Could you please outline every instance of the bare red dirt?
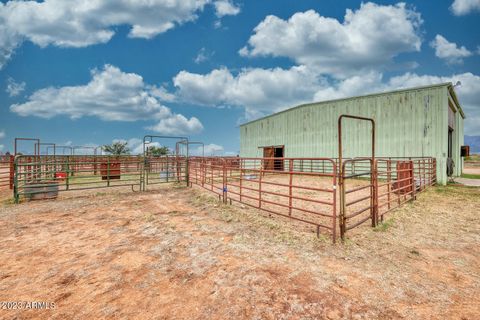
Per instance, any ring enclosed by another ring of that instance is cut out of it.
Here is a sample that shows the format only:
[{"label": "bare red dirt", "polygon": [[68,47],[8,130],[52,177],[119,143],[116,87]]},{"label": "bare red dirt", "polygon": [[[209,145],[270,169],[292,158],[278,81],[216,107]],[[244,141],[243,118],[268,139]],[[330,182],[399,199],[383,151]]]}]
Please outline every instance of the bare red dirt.
[{"label": "bare red dirt", "polygon": [[115,318],[170,319],[478,319],[480,315],[480,209],[480,190],[437,186],[418,196],[418,200],[391,213],[385,223],[374,229],[364,226],[351,233],[345,243],[332,245],[327,235],[316,238],[314,231],[239,205],[222,205],[205,190],[182,188],[169,188],[143,193],[122,192],[89,194],[83,197],[13,204],[7,199],[0,208],[0,301],[42,301],[55,302],[56,308],[52,310],[0,310],[0,318],[5,319],[111,319]]}]

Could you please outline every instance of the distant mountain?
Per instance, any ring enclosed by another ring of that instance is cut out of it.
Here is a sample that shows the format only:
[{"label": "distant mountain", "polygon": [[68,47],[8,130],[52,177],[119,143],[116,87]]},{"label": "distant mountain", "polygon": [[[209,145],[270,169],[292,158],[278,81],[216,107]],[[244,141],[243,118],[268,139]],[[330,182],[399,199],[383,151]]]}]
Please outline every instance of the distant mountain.
[{"label": "distant mountain", "polygon": [[471,136],[465,135],[465,140],[464,138],[465,145],[471,146],[470,147],[470,152],[473,153],[480,153],[480,136]]}]

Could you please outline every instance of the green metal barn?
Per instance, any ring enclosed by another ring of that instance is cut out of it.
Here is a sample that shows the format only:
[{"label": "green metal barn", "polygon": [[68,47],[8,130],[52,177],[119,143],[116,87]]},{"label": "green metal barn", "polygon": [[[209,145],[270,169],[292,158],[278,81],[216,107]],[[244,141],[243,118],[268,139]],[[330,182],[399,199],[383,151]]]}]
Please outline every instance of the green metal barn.
[{"label": "green metal barn", "polygon": [[[463,164],[460,149],[464,142],[464,114],[451,83],[440,84],[381,93],[301,105],[240,125],[240,157],[325,157],[334,158],[338,157],[338,119],[340,115],[345,114],[373,118],[376,123],[376,138],[375,145],[377,157],[433,157],[437,159],[437,183],[447,184],[447,158],[452,158],[454,163],[453,177],[462,174]],[[343,125],[343,156],[352,158],[370,155],[371,144],[370,123],[346,119]]]}]

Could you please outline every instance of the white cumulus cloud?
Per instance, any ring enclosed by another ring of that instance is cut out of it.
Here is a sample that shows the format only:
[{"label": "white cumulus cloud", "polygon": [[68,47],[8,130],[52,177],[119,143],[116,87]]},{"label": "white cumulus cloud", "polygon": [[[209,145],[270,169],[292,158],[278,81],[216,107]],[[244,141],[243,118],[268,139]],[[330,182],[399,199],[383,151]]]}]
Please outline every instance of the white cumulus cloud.
[{"label": "white cumulus cloud", "polygon": [[414,52],[420,50],[421,40],[419,33],[419,28],[422,23],[420,14],[403,3],[385,6],[369,3],[362,4],[358,10],[354,11],[347,9],[343,22],[333,18],[325,17],[312,10],[296,13],[287,20],[271,15],[266,17],[255,29],[246,46],[239,51],[241,55],[250,57],[263,56],[288,57],[298,63],[314,67],[322,73],[328,73],[338,77],[344,77],[354,74],[359,74],[367,70],[384,68],[392,63],[393,58],[403,52]]},{"label": "white cumulus cloud", "polygon": [[468,14],[474,11],[480,11],[480,0],[454,0],[454,1],[451,6],[451,9],[454,14],[458,16]]},{"label": "white cumulus cloud", "polygon": [[129,37],[148,39],[186,22],[195,20],[198,14],[210,0],[151,0],[145,1],[123,0],[104,0],[100,1],[80,0],[46,0],[42,2],[32,1],[13,1],[0,4],[0,68],[10,59],[16,49],[23,41],[28,40],[41,47],[52,45],[63,47],[81,47],[108,42],[115,34],[115,26],[126,25],[130,26]]},{"label": "white cumulus cloud", "polygon": [[474,54],[463,46],[458,47],[456,43],[450,42],[445,38],[441,35],[437,34],[434,40],[430,44],[435,50],[435,55],[439,58],[444,60],[451,64],[455,64],[462,63],[464,58],[468,57]]},{"label": "white cumulus cloud", "polygon": [[12,77],[8,78],[7,83],[6,91],[10,97],[14,97],[17,96],[25,90],[26,84],[25,82],[16,82]]},{"label": "white cumulus cloud", "polygon": [[207,74],[198,74],[182,71],[175,76],[173,80],[179,99],[206,106],[217,106],[228,105],[245,107],[248,118],[254,118],[270,112],[279,110],[299,103],[310,102],[314,93],[323,80],[318,77],[304,66],[296,66],[289,69],[278,68],[270,69],[253,68],[245,69],[234,75],[227,68],[216,69]]},{"label": "white cumulus cloud", "polygon": [[214,3],[217,17],[221,18],[222,17],[228,15],[236,15],[240,13],[240,7],[236,5],[231,1],[229,0],[219,0]]},{"label": "white cumulus cloud", "polygon": [[198,64],[202,63],[210,59],[211,55],[212,57],[214,53],[212,53],[208,52],[205,48],[201,48],[198,53],[194,60],[195,63]]},{"label": "white cumulus cloud", "polygon": [[5,130],[0,130],[0,139],[1,139],[5,138],[6,134],[5,135]]},{"label": "white cumulus cloud", "polygon": [[63,115],[75,119],[87,116],[97,117],[106,121],[125,121],[152,120],[158,122],[149,129],[166,134],[175,133],[198,133],[204,128],[195,116],[188,119],[182,115],[173,113],[169,108],[161,104],[155,95],[156,87],[145,84],[141,76],[134,73],[126,73],[111,65],[106,65],[100,70],[93,70],[90,82],[85,85],[59,87],[49,87],[35,91],[26,102],[11,105],[10,110],[22,116],[35,116],[48,119],[57,116]]},{"label": "white cumulus cloud", "polygon": [[164,134],[171,135],[179,135],[189,133],[198,133],[203,130],[203,126],[197,118],[193,117],[189,119],[184,116],[180,114],[175,114],[168,117],[163,118],[156,124],[146,128],[156,132],[160,132]]}]

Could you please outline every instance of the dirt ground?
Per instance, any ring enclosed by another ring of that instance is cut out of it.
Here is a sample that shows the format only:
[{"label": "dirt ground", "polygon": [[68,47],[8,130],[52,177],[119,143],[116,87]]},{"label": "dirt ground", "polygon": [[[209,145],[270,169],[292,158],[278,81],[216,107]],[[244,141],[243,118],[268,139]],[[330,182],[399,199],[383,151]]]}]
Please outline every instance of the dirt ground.
[{"label": "dirt ground", "polygon": [[480,176],[480,167],[475,167],[471,166],[473,167],[464,167],[463,172],[463,173],[468,174],[479,174]]},{"label": "dirt ground", "polygon": [[467,160],[465,160],[464,164],[463,173],[468,174],[480,174],[480,156],[474,155],[476,156],[472,156]]},{"label": "dirt ground", "polygon": [[479,319],[480,310],[480,189],[449,187],[433,187],[420,195],[417,200],[391,213],[385,223],[374,229],[364,226],[351,233],[345,243],[333,245],[327,235],[315,236],[315,230],[300,228],[290,222],[241,205],[221,205],[210,192],[199,189],[168,187],[146,193],[135,193],[119,189],[114,192],[92,192],[83,197],[12,204],[10,200],[3,200],[0,211],[0,301],[41,301],[54,302],[57,308],[49,310],[0,310],[0,319],[29,319],[38,318],[67,319],[110,319],[114,318],[167,319]]}]

